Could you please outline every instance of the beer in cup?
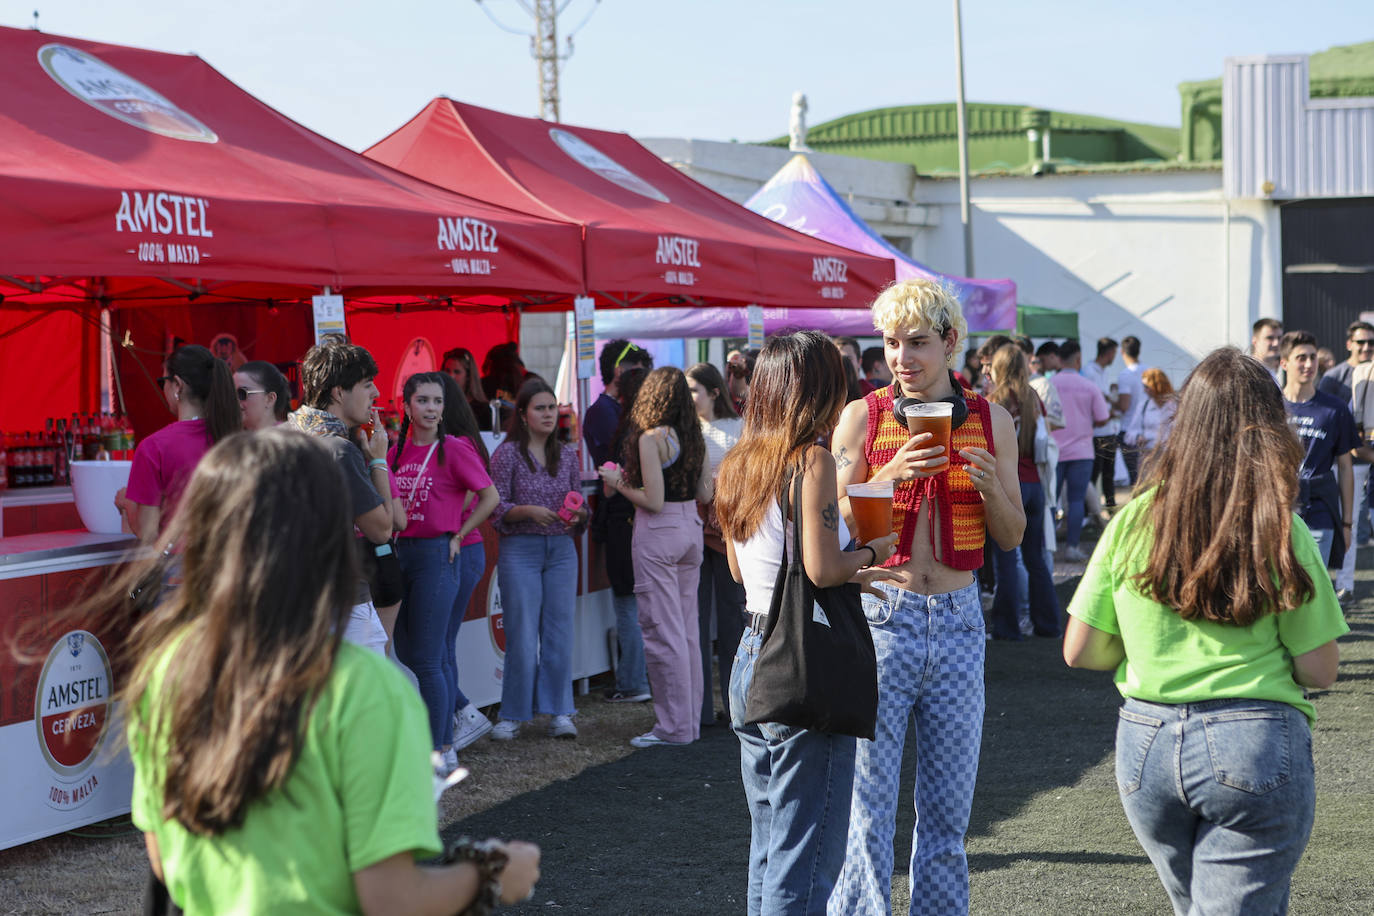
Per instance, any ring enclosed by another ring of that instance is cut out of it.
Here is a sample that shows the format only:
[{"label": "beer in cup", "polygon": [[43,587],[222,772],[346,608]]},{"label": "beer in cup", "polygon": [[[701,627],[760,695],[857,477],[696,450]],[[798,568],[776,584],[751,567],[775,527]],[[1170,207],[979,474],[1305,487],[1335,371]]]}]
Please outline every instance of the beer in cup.
[{"label": "beer in cup", "polygon": [[[905,409],[906,421],[910,432],[913,436],[922,433],[931,433],[933,438],[924,442],[922,448],[944,447],[943,455],[948,459],[951,455],[951,423],[953,404],[946,401],[928,402],[907,405]],[[949,468],[947,463],[941,470]]]},{"label": "beer in cup", "polygon": [[892,514],[893,480],[846,484],[851,510],[858,530],[857,534],[859,542],[864,544],[892,533]]}]

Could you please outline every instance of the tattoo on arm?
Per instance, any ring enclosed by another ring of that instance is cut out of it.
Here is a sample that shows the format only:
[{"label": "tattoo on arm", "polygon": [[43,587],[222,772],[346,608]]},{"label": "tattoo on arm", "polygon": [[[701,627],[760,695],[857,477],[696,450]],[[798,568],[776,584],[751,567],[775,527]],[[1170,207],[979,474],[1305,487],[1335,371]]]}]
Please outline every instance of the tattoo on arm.
[{"label": "tattoo on arm", "polygon": [[847,446],[842,445],[836,453],[835,458],[837,469],[843,469],[852,465],[853,462],[847,457]]},{"label": "tattoo on arm", "polygon": [[834,531],[838,531],[838,510],[836,501],[832,501],[823,510],[821,514],[823,525],[827,530]]}]

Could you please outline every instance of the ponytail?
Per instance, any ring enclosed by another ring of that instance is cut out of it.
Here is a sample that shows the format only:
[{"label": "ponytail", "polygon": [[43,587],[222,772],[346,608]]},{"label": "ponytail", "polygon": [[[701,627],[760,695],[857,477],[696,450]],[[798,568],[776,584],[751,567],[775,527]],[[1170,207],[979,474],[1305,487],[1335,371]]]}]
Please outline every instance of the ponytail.
[{"label": "ponytail", "polygon": [[212,445],[242,428],[242,412],[237,400],[232,374],[227,363],[217,358],[206,347],[190,344],[178,347],[167,360],[168,373],[181,379],[189,389],[191,395],[202,407],[209,437]]},{"label": "ponytail", "polygon": [[238,402],[231,372],[227,362],[216,357],[211,368],[209,390],[204,402],[207,428],[212,443],[217,443],[231,434],[242,430],[242,411]]},{"label": "ponytail", "polygon": [[393,472],[397,471],[407,442],[410,425],[408,413],[403,409],[402,412],[402,417],[397,444],[391,466]]}]

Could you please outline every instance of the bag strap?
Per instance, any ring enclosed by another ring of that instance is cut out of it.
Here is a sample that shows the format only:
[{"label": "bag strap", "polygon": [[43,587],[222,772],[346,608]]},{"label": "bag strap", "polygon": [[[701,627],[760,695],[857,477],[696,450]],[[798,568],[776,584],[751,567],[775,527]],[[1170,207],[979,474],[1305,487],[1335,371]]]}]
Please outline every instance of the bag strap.
[{"label": "bag strap", "polygon": [[405,505],[405,512],[408,517],[413,506],[421,478],[438,443],[438,438],[431,445],[421,465],[415,476],[410,495]]}]

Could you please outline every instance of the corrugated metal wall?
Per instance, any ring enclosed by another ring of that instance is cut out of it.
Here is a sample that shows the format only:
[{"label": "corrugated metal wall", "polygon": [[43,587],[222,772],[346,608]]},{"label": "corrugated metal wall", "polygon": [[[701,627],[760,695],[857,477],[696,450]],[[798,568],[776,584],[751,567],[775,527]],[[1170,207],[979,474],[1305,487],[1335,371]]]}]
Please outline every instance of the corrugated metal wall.
[{"label": "corrugated metal wall", "polygon": [[1374,99],[1309,99],[1307,56],[1228,57],[1223,78],[1223,184],[1227,197],[1287,200],[1317,197],[1357,197],[1374,195]]}]

